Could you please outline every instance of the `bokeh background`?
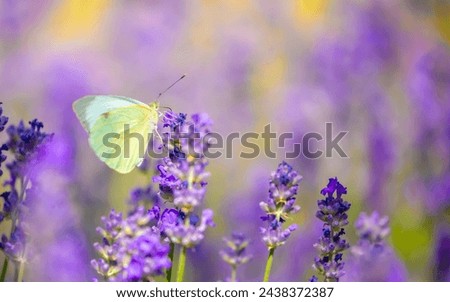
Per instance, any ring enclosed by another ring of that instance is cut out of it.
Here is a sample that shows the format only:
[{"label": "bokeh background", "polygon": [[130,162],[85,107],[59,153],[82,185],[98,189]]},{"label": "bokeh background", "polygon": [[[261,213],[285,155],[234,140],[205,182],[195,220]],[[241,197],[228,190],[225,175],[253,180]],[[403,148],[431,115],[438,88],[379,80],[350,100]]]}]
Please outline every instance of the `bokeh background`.
[{"label": "bokeh background", "polygon": [[[350,158],[331,157],[312,160],[301,158],[289,161],[303,177],[299,195],[300,213],[294,216],[299,228],[285,246],[277,250],[272,279],[276,281],[306,281],[312,273],[311,265],[316,252],[312,245],[320,235],[321,225],[314,217],[320,190],[335,175],[348,189],[348,199],[352,204],[348,234],[351,244],[357,241],[353,225],[360,211],[377,211],[391,218],[391,234],[389,241],[396,255],[388,267],[395,267],[402,280],[419,281],[449,281],[450,253],[450,28],[449,22],[450,1],[423,1],[414,0],[396,1],[242,1],[109,1],[105,0],[25,1],[0,0],[0,98],[11,123],[38,118],[44,122],[46,132],[55,132],[54,156],[62,162],[50,173],[44,173],[47,208],[37,215],[43,221],[34,233],[41,255],[27,266],[27,280],[91,280],[96,274],[89,264],[94,255],[92,243],[99,240],[95,228],[112,207],[125,212],[131,189],[149,183],[150,175],[136,171],[125,176],[110,170],[98,160],[88,146],[87,137],[72,111],[73,100],[88,94],[118,94],[149,102],[182,74],[188,75],[161,98],[160,102],[178,112],[207,112],[214,121],[213,130],[224,135],[232,132],[261,131],[268,122],[276,132],[293,132],[298,143],[305,132],[325,133],[325,122],[332,122],[336,130],[349,131],[341,145]],[[198,249],[189,255],[186,279],[196,281],[224,280],[230,272],[219,256],[223,237],[240,230],[251,238],[250,253],[254,255],[253,260],[239,271],[239,280],[261,280],[267,252],[258,232],[260,211],[258,204],[267,197],[268,177],[283,158],[284,150],[277,150],[277,160],[262,156],[248,161],[238,157],[242,147],[235,143],[232,159],[220,158],[211,161],[206,206],[213,208],[217,225]]]}]

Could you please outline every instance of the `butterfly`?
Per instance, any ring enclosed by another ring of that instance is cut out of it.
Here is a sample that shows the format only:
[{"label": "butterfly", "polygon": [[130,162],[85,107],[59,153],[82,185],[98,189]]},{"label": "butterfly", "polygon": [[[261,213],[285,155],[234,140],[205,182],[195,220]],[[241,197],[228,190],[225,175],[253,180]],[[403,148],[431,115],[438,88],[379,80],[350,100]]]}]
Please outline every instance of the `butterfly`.
[{"label": "butterfly", "polygon": [[99,159],[112,169],[120,173],[125,174],[131,172],[135,167],[140,165],[143,161],[152,133],[156,130],[159,118],[159,102],[154,102],[147,104],[143,103],[134,99],[121,96],[103,95],[94,95],[90,96],[86,96],[77,100],[73,104],[73,109],[80,122],[89,135],[89,144]]}]

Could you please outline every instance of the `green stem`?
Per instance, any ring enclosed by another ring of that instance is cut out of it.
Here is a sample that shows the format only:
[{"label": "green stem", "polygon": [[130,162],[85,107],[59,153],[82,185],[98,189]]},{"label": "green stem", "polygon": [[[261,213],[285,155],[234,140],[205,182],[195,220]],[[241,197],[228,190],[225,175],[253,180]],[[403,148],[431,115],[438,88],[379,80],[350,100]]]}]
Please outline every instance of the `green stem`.
[{"label": "green stem", "polygon": [[5,280],[8,267],[9,261],[7,257],[4,260],[2,270],[0,277],[0,282],[4,282]]},{"label": "green stem", "polygon": [[[21,256],[18,261],[14,261],[15,266],[14,273],[14,280],[17,282],[22,282],[25,268],[25,258],[26,250],[25,246],[26,242],[24,242],[24,245]],[[24,177],[20,179],[20,183],[21,189],[19,197],[19,203],[23,203],[25,199],[26,194],[26,190],[29,183],[28,178]],[[18,214],[19,216],[18,210],[16,210],[15,217],[15,219],[13,219],[13,223],[11,231],[11,235],[13,234],[15,230],[18,226],[20,222],[19,220],[18,222]]]},{"label": "green stem", "polygon": [[15,277],[15,281],[18,282],[22,282],[23,280],[24,273],[25,267],[25,261],[20,261],[18,264],[18,268],[16,270]]},{"label": "green stem", "polygon": [[237,274],[237,268],[236,266],[232,266],[231,276],[231,280],[229,281],[233,282],[236,282]]},{"label": "green stem", "polygon": [[173,267],[174,249],[174,243],[171,242],[170,245],[169,258],[171,262],[172,265],[171,265],[170,269],[166,271],[166,278],[167,282],[171,282],[172,271]]},{"label": "green stem", "polygon": [[276,248],[271,248],[269,251],[269,253],[265,269],[264,277],[263,282],[269,282],[269,279],[271,271],[273,261],[273,257],[275,249]]},{"label": "green stem", "polygon": [[[181,249],[179,254],[178,265],[177,277],[176,281],[179,282],[183,282],[185,268],[187,248],[185,246],[181,246]],[[184,223],[186,227],[189,227],[190,221],[190,212],[187,212],[186,214]],[[191,169],[189,173],[190,175],[188,179],[189,187],[192,187],[193,168],[189,168]]]},{"label": "green stem", "polygon": [[178,265],[177,277],[176,281],[179,282],[183,282],[184,273],[185,269],[186,255],[186,247],[182,246],[181,249],[179,256]]}]

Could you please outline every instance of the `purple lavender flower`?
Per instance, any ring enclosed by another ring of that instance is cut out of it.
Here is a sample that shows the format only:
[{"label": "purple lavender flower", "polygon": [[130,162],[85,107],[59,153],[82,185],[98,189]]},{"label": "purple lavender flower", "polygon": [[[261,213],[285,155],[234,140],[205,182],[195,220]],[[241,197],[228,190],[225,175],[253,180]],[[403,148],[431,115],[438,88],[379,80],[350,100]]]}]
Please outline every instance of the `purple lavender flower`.
[{"label": "purple lavender flower", "polygon": [[317,276],[313,275],[309,280],[309,282],[318,282],[318,280]]},{"label": "purple lavender flower", "polygon": [[94,243],[94,247],[99,254],[100,258],[96,260],[92,260],[91,264],[100,276],[101,275],[106,281],[118,274],[122,270],[118,267],[117,256],[117,249],[119,245],[123,222],[122,213],[117,213],[113,208],[108,217],[102,217],[104,228],[98,227],[97,231],[102,237],[102,243]]},{"label": "purple lavender flower", "polygon": [[168,244],[162,242],[160,237],[159,230],[157,227],[159,219],[159,207],[156,206],[151,209],[146,211],[144,207],[138,207],[133,214],[124,219],[122,218],[122,214],[112,210],[108,218],[102,217],[104,228],[97,228],[102,237],[102,242],[93,244],[101,258],[90,261],[92,265],[104,280],[113,281],[153,281],[155,276],[163,275],[165,271],[171,267],[171,262],[168,256],[170,248]]},{"label": "purple lavender flower", "polygon": [[128,203],[131,207],[132,210],[136,209],[137,207],[142,206],[149,208],[152,205],[156,205],[160,203],[161,201],[159,195],[154,190],[152,185],[151,184],[145,187],[138,187],[132,190],[130,194],[130,199],[129,197]]},{"label": "purple lavender flower", "polygon": [[273,228],[275,227],[270,225],[266,228],[262,227],[260,229],[260,233],[261,233],[263,237],[262,238],[266,245],[269,249],[274,249],[285,244],[286,240],[290,237],[291,233],[297,229],[297,225],[293,224],[288,227],[289,228],[284,229],[283,230],[281,226]]},{"label": "purple lavender flower", "polygon": [[[168,155],[157,167],[159,174],[152,179],[159,185],[161,198],[173,203],[175,208],[164,213],[163,235],[170,240],[172,248],[174,244],[181,246],[178,268],[177,281],[183,280],[186,257],[186,249],[196,247],[203,239],[206,228],[214,226],[213,211],[209,209],[203,210],[200,218],[196,213],[203,201],[206,191],[207,180],[209,173],[205,171],[208,161],[204,155],[209,145],[206,138],[210,131],[211,121],[206,114],[193,114],[189,120],[185,114],[176,114],[169,110],[163,115],[163,126],[171,131],[163,133],[165,143],[163,147],[168,151]],[[171,272],[170,270],[166,278],[170,280]]]},{"label": "purple lavender flower", "polygon": [[18,262],[21,261],[25,261],[24,256],[24,250],[26,242],[26,236],[22,226],[14,228],[9,237],[3,234],[1,238],[0,244],[0,248],[5,254],[8,258]]},{"label": "purple lavender flower", "polygon": [[189,215],[184,217],[184,220],[176,222],[175,225],[168,226],[166,223],[165,230],[165,235],[169,238],[172,243],[180,245],[187,248],[191,248],[197,246],[204,238],[204,234],[207,228],[215,226],[213,219],[213,211],[210,209],[206,209],[202,211],[201,219],[194,214]]},{"label": "purple lavender flower", "polygon": [[380,245],[384,244],[384,239],[390,234],[389,221],[389,217],[385,216],[380,217],[379,213],[375,211],[370,216],[363,212],[359,216],[355,224],[355,226],[358,235],[361,241],[368,241],[372,244],[376,245]]},{"label": "purple lavender flower", "polygon": [[230,238],[223,238],[227,246],[224,250],[220,251],[220,254],[223,260],[230,265],[232,269],[231,276],[228,280],[232,282],[237,281],[237,268],[241,265],[246,263],[250,260],[252,256],[246,254],[246,249],[249,243],[245,236],[241,233],[233,232]]},{"label": "purple lavender flower", "polygon": [[166,233],[165,235],[165,230],[174,228],[180,224],[182,224],[184,220],[185,216],[182,212],[172,208],[167,208],[162,212],[161,217],[158,223],[158,227],[163,237],[167,237]]},{"label": "purple lavender flower", "polygon": [[376,211],[369,215],[365,213],[361,213],[355,224],[356,231],[359,238],[358,244],[352,247],[346,265],[347,274],[340,280],[345,281],[406,281],[406,270],[401,262],[390,247],[386,240],[390,233],[389,220],[387,216],[380,216]]},{"label": "purple lavender flower", "polygon": [[[326,197],[318,202],[319,209],[316,213],[316,217],[324,222],[321,236],[318,242],[314,246],[319,252],[319,256],[315,258],[313,267],[318,273],[324,277],[324,281],[338,281],[345,274],[344,269],[344,262],[342,261],[343,251],[350,247],[346,240],[342,238],[345,232],[343,227],[348,224],[348,219],[347,212],[350,207],[350,203],[342,199],[342,195],[347,193],[347,188],[340,183],[337,178],[330,178],[327,186],[321,190],[321,194]],[[309,280],[317,282],[318,277],[314,276]]]},{"label": "purple lavender flower", "polygon": [[209,175],[209,173],[204,171],[205,165],[194,160],[181,160],[178,158],[175,163],[169,158],[165,158],[160,165],[156,166],[160,174],[152,179],[159,184],[160,196],[165,200],[173,202],[176,207],[181,209],[186,213],[190,213],[201,204],[206,192],[206,179]]},{"label": "purple lavender flower", "polygon": [[271,178],[269,184],[269,196],[267,202],[261,202],[260,205],[261,208],[266,214],[260,218],[267,223],[267,227],[259,229],[263,236],[263,240],[266,244],[269,250],[277,247],[283,245],[290,235],[297,227],[296,225],[291,225],[286,229],[282,230],[282,224],[287,221],[290,215],[300,211],[300,206],[296,205],[295,204],[299,183],[302,177],[288,164],[286,162],[282,162],[278,167],[276,171],[272,172]]},{"label": "purple lavender flower", "polygon": [[14,155],[18,161],[23,162],[30,158],[31,155],[35,154],[38,147],[47,139],[48,135],[40,131],[43,127],[43,123],[35,119],[29,122],[30,127],[26,127],[22,121],[16,126],[12,125],[8,127],[7,132],[9,139],[7,143],[8,148]]},{"label": "purple lavender flower", "polygon": [[[0,132],[4,132],[3,131],[5,128],[5,126],[8,122],[8,117],[3,115],[3,109],[2,104],[4,104],[0,102]],[[3,174],[3,172],[1,168],[2,163],[6,161],[7,157],[3,153],[3,151],[7,151],[8,149],[7,145],[6,144],[2,144],[0,147],[0,176],[4,175]],[[0,216],[0,223],[2,219],[1,213]]]},{"label": "purple lavender flower", "polygon": [[197,216],[193,213],[201,204],[204,198],[209,173],[205,171],[208,162],[204,155],[204,151],[207,146],[207,141],[205,144],[205,138],[209,131],[211,121],[205,114],[193,114],[190,121],[186,121],[186,114],[176,114],[170,111],[165,113],[163,120],[164,126],[170,129],[170,133],[164,133],[166,143],[165,147],[169,152],[169,156],[163,159],[162,163],[157,166],[159,174],[153,178],[154,182],[159,184],[160,196],[164,199],[174,203],[175,207],[181,211],[186,217],[182,219],[183,223],[179,223],[168,228],[165,228],[166,235],[170,238],[173,243],[181,244],[186,247],[192,247],[198,244],[203,238],[203,234],[207,226],[213,226],[212,218],[213,212],[210,210],[203,210],[200,221],[192,218]]},{"label": "purple lavender flower", "polygon": [[297,227],[294,223],[284,230],[281,225],[289,219],[290,215],[299,211],[300,207],[295,202],[299,184],[302,178],[290,165],[283,161],[278,167],[276,171],[272,172],[269,184],[269,196],[267,202],[260,202],[260,207],[266,214],[260,218],[267,223],[266,227],[261,227],[260,231],[263,236],[262,238],[266,245],[269,251],[269,255],[266,266],[264,277],[265,282],[269,281],[274,252],[277,247],[284,245],[286,241]]},{"label": "purple lavender flower", "polygon": [[162,120],[163,122],[163,127],[168,127],[173,131],[177,131],[175,130],[180,128],[179,127],[183,126],[186,120],[187,116],[187,114],[183,113],[179,113],[177,114],[172,111],[167,111],[163,116]]},{"label": "purple lavender flower", "polygon": [[26,127],[22,121],[17,126],[11,125],[7,128],[6,132],[8,136],[8,141],[2,145],[2,150],[10,152],[13,156],[14,160],[8,163],[6,166],[10,173],[10,179],[4,183],[10,187],[11,191],[2,193],[2,196],[5,200],[2,213],[2,217],[16,218],[18,207],[24,196],[28,185],[30,181],[29,175],[37,160],[37,156],[42,146],[52,136],[40,131],[44,125],[36,119],[29,123],[31,127]]},{"label": "purple lavender flower", "polygon": [[171,173],[169,167],[174,165],[169,158],[164,158],[161,164],[157,165],[157,169],[159,174],[153,177],[153,182],[159,184],[159,194],[162,199],[169,202],[173,202],[174,198],[174,191],[182,185],[182,181],[178,179],[175,175]]},{"label": "purple lavender flower", "polygon": [[[28,123],[31,127],[26,127],[22,121],[16,126],[11,124],[6,131],[9,140],[0,148],[4,151],[8,150],[13,155],[13,160],[5,166],[9,171],[9,178],[4,184],[10,187],[10,191],[2,192],[1,197],[4,199],[3,208],[0,212],[0,223],[6,219],[11,220],[11,230],[9,236],[3,234],[1,238],[0,248],[5,254],[7,258],[4,263],[2,272],[6,272],[8,263],[8,259],[16,262],[16,270],[13,278],[18,281],[23,279],[23,267],[26,259],[25,250],[26,241],[25,228],[28,199],[25,198],[29,189],[29,184],[35,182],[31,177],[34,167],[39,160],[38,155],[49,140],[51,136],[41,131],[43,124],[36,119]],[[5,276],[3,273],[0,280],[4,280]]]},{"label": "purple lavender flower", "polygon": [[163,120],[163,125],[171,130],[163,134],[166,142],[165,148],[168,150],[169,154],[157,168],[160,174],[154,177],[154,182],[159,184],[161,197],[169,201],[174,202],[175,206],[182,209],[187,213],[192,211],[195,207],[199,206],[204,197],[206,190],[206,180],[209,175],[205,170],[208,162],[204,156],[204,151],[208,146],[204,139],[209,132],[209,128],[211,124],[210,118],[203,114],[194,114],[191,118],[191,122],[187,123],[185,114],[175,114],[170,111],[165,113]]},{"label": "purple lavender flower", "polygon": [[5,126],[7,123],[9,118],[8,117],[3,115],[3,105],[2,107],[3,103],[1,101],[0,104],[0,132],[2,132],[4,130]]}]

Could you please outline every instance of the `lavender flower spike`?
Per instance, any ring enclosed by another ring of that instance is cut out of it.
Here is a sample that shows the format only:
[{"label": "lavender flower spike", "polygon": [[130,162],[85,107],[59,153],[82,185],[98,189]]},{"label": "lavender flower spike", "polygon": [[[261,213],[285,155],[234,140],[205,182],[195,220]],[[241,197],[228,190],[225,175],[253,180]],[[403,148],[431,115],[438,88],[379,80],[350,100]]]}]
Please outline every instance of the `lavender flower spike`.
[{"label": "lavender flower spike", "polygon": [[228,280],[232,282],[237,281],[237,270],[238,266],[246,263],[250,260],[252,256],[246,255],[246,249],[249,243],[245,236],[241,233],[234,232],[230,238],[223,238],[227,246],[224,250],[220,251],[220,256],[221,254],[222,259],[230,265],[232,269],[231,276]]},{"label": "lavender flower spike", "polygon": [[0,104],[0,132],[2,132],[4,130],[5,126],[7,123],[9,119],[8,117],[3,115],[3,106],[2,108],[3,103],[1,101]]},{"label": "lavender flower spike", "polygon": [[[6,256],[1,270],[0,281],[4,281],[8,267],[8,263],[11,259],[15,264],[14,280],[22,282],[23,278],[24,267],[27,257],[26,248],[27,238],[25,230],[29,226],[26,215],[29,210],[29,197],[30,185],[36,184],[32,176],[36,163],[40,160],[39,156],[40,152],[50,140],[52,136],[40,130],[45,126],[36,119],[29,122],[29,128],[22,121],[16,126],[11,124],[6,130],[8,137],[8,141],[0,147],[0,163],[6,160],[6,156],[3,155],[1,151],[9,151],[12,160],[5,166],[9,171],[9,179],[4,182],[4,186],[8,186],[10,190],[5,192],[0,195],[4,200],[2,209],[0,211],[0,223],[5,220],[11,220],[11,229],[8,236],[2,233],[0,244],[0,249]],[[2,131],[6,123],[7,119],[2,116],[1,107],[0,108],[0,127]]]},{"label": "lavender flower spike", "polygon": [[283,230],[282,225],[289,219],[290,215],[299,211],[301,207],[295,204],[299,183],[302,177],[288,164],[283,161],[278,167],[276,171],[271,174],[269,185],[269,196],[267,202],[261,202],[260,207],[266,214],[260,218],[266,222],[266,226],[261,228],[260,231],[263,236],[262,238],[266,245],[269,251],[269,255],[263,280],[268,282],[270,274],[273,258],[273,254],[276,248],[285,244],[291,233],[298,227],[294,224]]},{"label": "lavender flower spike", "polygon": [[207,228],[215,226],[213,219],[213,211],[210,209],[204,209],[200,220],[195,214],[192,214],[188,217],[185,216],[182,220],[178,220],[178,222],[167,228],[166,226],[165,233],[172,243],[181,245],[186,248],[192,248],[198,245],[204,238],[204,234]]},{"label": "lavender flower spike", "polygon": [[170,154],[157,167],[159,174],[153,178],[154,182],[159,184],[160,196],[169,202],[173,202],[176,207],[180,209],[186,214],[190,214],[202,203],[206,190],[207,180],[209,173],[205,171],[208,161],[204,155],[208,147],[208,143],[204,138],[210,132],[209,128],[212,123],[210,119],[204,114],[193,114],[189,123],[186,120],[186,115],[182,114],[176,115],[171,112],[167,112],[163,118],[164,126],[170,128],[170,133],[163,133],[166,143],[165,147]]},{"label": "lavender flower spike", "polygon": [[374,245],[380,245],[384,244],[384,240],[390,233],[389,221],[389,217],[385,216],[380,217],[379,213],[375,211],[370,215],[364,212],[361,213],[356,222],[355,225],[356,230],[359,237],[362,241],[366,240]]},{"label": "lavender flower spike", "polygon": [[[207,227],[214,226],[212,210],[206,209],[201,212],[201,219],[198,214],[206,192],[207,181],[209,174],[206,170],[208,161],[204,154],[210,144],[206,138],[210,131],[211,121],[206,114],[193,114],[189,120],[186,114],[178,114],[168,111],[163,115],[163,127],[169,128],[170,132],[163,133],[165,143],[163,147],[168,151],[168,155],[157,167],[159,174],[152,179],[159,185],[159,196],[168,202],[172,202],[175,208],[163,213],[162,222],[163,229],[162,234],[170,240],[172,248],[175,244],[180,246],[178,265],[177,282],[183,281],[186,258],[186,249],[195,247],[202,241]],[[172,275],[170,270],[168,276]]]},{"label": "lavender flower spike", "polygon": [[[350,207],[350,203],[342,199],[342,195],[347,193],[347,188],[340,183],[337,178],[330,178],[327,186],[321,190],[321,194],[326,197],[318,202],[319,209],[316,213],[316,217],[323,221],[324,225],[322,230],[322,234],[318,242],[314,246],[319,252],[319,256],[315,258],[313,267],[318,273],[324,277],[324,281],[337,281],[345,274],[344,269],[344,262],[342,261],[343,251],[350,247],[346,240],[341,237],[345,234],[343,227],[348,224],[348,219],[347,212]],[[309,281],[318,281],[318,277],[314,276]]]},{"label": "lavender flower spike", "polygon": [[296,196],[299,184],[302,178],[290,165],[285,162],[282,162],[276,171],[272,172],[271,178],[269,184],[269,199],[265,202],[261,202],[260,205],[261,208],[266,214],[260,218],[267,223],[267,227],[259,229],[263,236],[263,240],[266,244],[269,250],[275,248],[284,244],[290,235],[297,227],[295,224],[290,226],[286,229],[282,230],[282,224],[287,221],[290,215],[299,211],[301,206],[295,205]]},{"label": "lavender flower spike", "polygon": [[171,267],[171,262],[168,256],[169,252],[169,245],[161,242],[159,231],[157,227],[159,220],[159,209],[156,205],[153,209],[147,210],[143,207],[138,207],[128,218],[124,220],[121,213],[118,213],[112,210],[108,218],[102,217],[104,228],[98,228],[97,231],[102,237],[102,242],[93,244],[100,257],[100,258],[91,261],[91,264],[100,276],[106,281],[153,281],[155,276],[163,275],[165,271]]},{"label": "lavender flower spike", "polygon": [[390,233],[389,220],[388,216],[381,216],[376,211],[369,215],[363,212],[359,216],[355,224],[356,232],[359,238],[358,243],[351,247],[349,257],[346,262],[346,266],[348,273],[341,279],[345,281],[379,282],[394,281],[407,281],[407,272],[404,265],[386,240]]},{"label": "lavender flower spike", "polygon": [[[2,104],[4,104],[0,102],[0,132],[4,132],[2,131],[4,130],[9,118],[8,117],[3,115],[3,111]],[[1,166],[4,161],[6,161],[6,155],[5,155],[1,152],[9,150],[6,144],[4,144],[0,146],[0,176],[4,175],[3,174],[3,170],[2,172]],[[2,220],[1,214],[0,213],[0,223]]]}]

